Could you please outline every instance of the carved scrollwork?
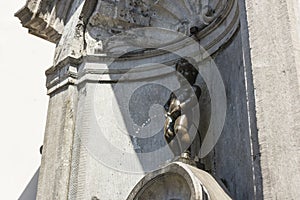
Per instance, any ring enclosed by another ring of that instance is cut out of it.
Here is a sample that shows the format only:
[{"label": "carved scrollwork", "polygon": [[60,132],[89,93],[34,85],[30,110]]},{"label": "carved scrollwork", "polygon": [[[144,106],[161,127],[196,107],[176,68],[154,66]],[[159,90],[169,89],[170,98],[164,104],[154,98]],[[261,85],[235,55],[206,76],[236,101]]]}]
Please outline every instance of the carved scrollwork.
[{"label": "carved scrollwork", "polygon": [[[87,44],[92,48],[98,44],[104,44],[107,39],[114,35],[134,28],[147,27],[154,27],[163,28],[182,33],[189,36],[196,33],[193,33],[195,27],[200,36],[205,36],[217,29],[221,22],[230,17],[223,28],[230,32],[230,30],[225,27],[230,25],[234,30],[237,26],[238,22],[236,13],[237,11],[237,5],[236,0],[179,0],[175,2],[172,0],[126,0],[122,1],[116,0],[99,0],[88,22],[86,31]],[[204,41],[208,43],[209,38]],[[221,31],[216,31],[217,35]],[[94,50],[88,50],[88,52],[92,52]],[[207,46],[212,46],[211,44],[207,44]],[[232,20],[236,20],[234,22],[231,23]]]},{"label": "carved scrollwork", "polygon": [[[87,1],[79,0],[73,1],[69,0],[53,1],[52,3],[48,0],[28,0],[25,7],[15,14],[20,18],[23,25],[29,29],[31,33],[52,42],[57,43],[64,44],[64,41],[70,38],[69,34],[74,35],[69,27],[83,19],[84,23],[81,23],[83,32],[80,29],[77,34],[84,36],[84,43],[76,46],[72,45],[67,52],[86,52],[89,54],[100,54],[105,52],[105,41],[115,35],[139,27],[155,27],[162,28],[182,33],[188,36],[193,34],[200,43],[210,54],[214,52],[231,37],[237,28],[239,23],[239,15],[238,11],[237,0],[138,0],[93,0]],[[72,17],[78,11],[83,18]],[[65,45],[58,45],[58,49],[70,47]],[[80,4],[84,4],[85,9],[81,10]],[[66,36],[62,38],[62,33]],[[75,40],[79,39],[74,36]],[[85,49],[81,49],[83,45]],[[57,50],[59,52],[65,50]]]},{"label": "carved scrollwork", "polygon": [[[146,26],[167,28],[188,34],[188,28],[195,26],[202,28],[208,25],[219,16],[224,9],[227,2],[227,0],[215,0],[211,1],[207,0],[180,0],[175,3],[171,0],[137,0],[115,1],[102,0],[98,2],[98,4],[91,18],[91,25],[96,26],[104,26],[113,30],[129,28],[133,26],[142,27],[148,27]],[[98,19],[100,15],[102,19]]]},{"label": "carved scrollwork", "polygon": [[224,9],[226,5],[227,1],[227,0],[212,1],[208,0],[202,0],[201,13],[202,19],[204,24],[208,25],[210,23],[218,17]]}]

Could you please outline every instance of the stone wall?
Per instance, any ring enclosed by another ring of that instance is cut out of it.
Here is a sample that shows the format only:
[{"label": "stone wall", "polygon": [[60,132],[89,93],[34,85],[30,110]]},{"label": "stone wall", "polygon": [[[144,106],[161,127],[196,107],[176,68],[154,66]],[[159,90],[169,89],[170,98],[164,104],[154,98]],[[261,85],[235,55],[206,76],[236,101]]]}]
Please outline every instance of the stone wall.
[{"label": "stone wall", "polygon": [[234,199],[253,199],[255,191],[255,184],[253,178],[254,170],[255,155],[253,155],[253,146],[251,138],[251,132],[249,126],[248,116],[250,111],[248,106],[247,91],[245,80],[245,71],[243,57],[241,35],[241,31],[239,30],[231,42],[215,55],[215,62],[219,69],[223,79],[226,90],[227,102],[227,109],[226,118],[222,134],[212,154],[213,170],[217,177],[221,178],[227,186]]}]

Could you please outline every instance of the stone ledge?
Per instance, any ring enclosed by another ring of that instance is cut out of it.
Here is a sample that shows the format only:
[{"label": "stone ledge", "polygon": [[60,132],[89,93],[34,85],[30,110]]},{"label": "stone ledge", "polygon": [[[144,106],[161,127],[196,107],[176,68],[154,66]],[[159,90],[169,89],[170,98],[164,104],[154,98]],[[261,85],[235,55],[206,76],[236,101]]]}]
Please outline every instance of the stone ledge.
[{"label": "stone ledge", "polygon": [[29,29],[28,31],[29,33],[54,43],[58,42],[61,36],[61,33],[53,27],[48,25],[41,16],[35,14],[38,14],[36,13],[35,13],[27,7],[24,7],[16,13],[15,12],[15,16],[19,18],[21,22],[22,26]]},{"label": "stone ledge", "polygon": [[47,91],[48,89],[47,94],[51,94],[51,93],[68,84],[74,84],[76,83],[77,75],[77,70],[78,66],[82,63],[82,58],[78,58],[78,59],[72,57],[68,57],[56,65],[51,67],[50,68],[46,70],[45,74],[47,78],[46,83]]}]

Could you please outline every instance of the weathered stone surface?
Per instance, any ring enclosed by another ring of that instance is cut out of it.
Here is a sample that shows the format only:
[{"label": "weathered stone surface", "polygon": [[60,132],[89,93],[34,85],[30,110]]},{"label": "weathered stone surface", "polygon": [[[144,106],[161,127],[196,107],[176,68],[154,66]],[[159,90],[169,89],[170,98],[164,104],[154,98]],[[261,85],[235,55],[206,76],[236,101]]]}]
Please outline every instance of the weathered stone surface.
[{"label": "weathered stone surface", "polygon": [[[90,199],[94,196],[100,199],[124,199],[129,193],[133,186],[143,175],[137,156],[132,152],[130,160],[123,160],[122,155],[116,154],[116,151],[119,147],[123,153],[129,151],[131,147],[130,143],[125,143],[131,140],[126,139],[126,135],[120,135],[120,137],[115,137],[116,133],[119,130],[114,128],[113,124],[118,123],[113,119],[109,124],[101,124],[102,121],[98,119],[99,115],[113,115],[113,111],[111,110],[109,104],[112,102],[105,102],[99,109],[100,113],[96,113],[95,110],[94,96],[98,94],[101,98],[101,94],[107,96],[113,95],[110,85],[106,84],[107,87],[103,86],[100,91],[95,93],[94,91],[98,84],[96,83],[85,83],[79,91],[79,96],[75,134],[75,142],[73,147],[72,166],[70,177],[69,199]],[[122,165],[126,166],[128,164],[141,173],[135,173],[127,172],[125,166],[123,171]],[[120,143],[120,139],[124,139],[126,140]],[[110,148],[106,147],[111,144]],[[105,140],[109,140],[108,144]]]},{"label": "weathered stone surface", "polygon": [[[154,97],[154,100],[160,105],[156,108],[150,107],[155,104],[150,99],[146,98],[147,93],[155,92],[155,88],[150,91],[143,87],[148,85],[157,86],[154,78],[145,80],[141,77],[137,76],[140,72],[136,75],[132,75],[132,80],[121,80],[125,75],[121,70],[133,65],[136,61],[121,62],[116,65],[120,71],[116,78],[113,74],[102,74],[105,70],[109,69],[103,60],[102,63],[84,59],[84,60],[78,71],[78,87],[79,91],[78,100],[78,105],[75,132],[75,142],[73,147],[72,166],[70,184],[69,197],[73,199],[87,199],[95,196],[105,199],[125,199],[129,194],[136,183],[143,177],[145,173],[159,167],[172,158],[172,154],[166,145],[163,136],[162,130],[164,119],[162,106],[165,102],[158,102],[164,99],[167,101],[169,91],[160,89]],[[155,76],[159,76],[159,82],[166,87],[170,81],[170,72],[164,77],[160,77],[161,73],[149,72]],[[140,91],[139,98],[131,108],[129,104],[134,91]],[[151,118],[150,127],[142,129],[142,123],[146,123],[149,117]],[[111,191],[112,185],[118,189],[116,193]],[[138,129],[136,128],[140,128],[141,133],[135,133]],[[174,82],[175,77],[171,77],[171,83]],[[122,81],[112,83],[109,82],[117,80]],[[150,137],[152,133],[154,137]]]},{"label": "weathered stone surface", "polygon": [[39,168],[38,168],[34,175],[28,184],[25,189],[22,193],[18,199],[21,200],[23,200],[36,199],[38,183],[39,172]]},{"label": "weathered stone surface", "polygon": [[242,47],[241,32],[238,32],[229,44],[215,56],[214,60],[220,71],[226,89],[227,105],[226,118],[222,133],[218,142],[211,154],[212,159],[209,162],[213,165],[211,169],[214,174],[225,182],[231,195],[236,199],[252,199],[254,195],[255,185],[253,178],[254,169],[253,168],[252,142],[251,142],[248,118],[249,112],[251,112],[247,106],[247,89],[245,83],[244,65],[243,60],[243,55],[240,50]]},{"label": "weathered stone surface", "polygon": [[55,50],[54,61],[54,66],[55,66],[69,57],[77,59],[84,55],[84,35],[83,35],[85,27],[84,26],[84,22],[82,17],[81,17],[84,7],[84,0],[77,0],[72,3],[70,10],[70,17],[69,21],[65,24],[64,30],[62,34],[61,39],[57,42],[57,46]]}]

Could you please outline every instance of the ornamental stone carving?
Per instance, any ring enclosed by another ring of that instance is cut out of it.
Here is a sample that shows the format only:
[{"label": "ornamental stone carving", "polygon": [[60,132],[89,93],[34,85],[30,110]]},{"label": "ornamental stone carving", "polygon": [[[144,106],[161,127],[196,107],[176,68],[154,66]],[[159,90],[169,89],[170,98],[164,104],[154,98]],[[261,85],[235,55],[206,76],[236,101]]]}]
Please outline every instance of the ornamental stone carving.
[{"label": "ornamental stone carving", "polygon": [[[105,53],[105,46],[106,40],[112,36],[132,29],[146,27],[155,27],[181,33],[187,36],[193,34],[200,44],[209,54],[213,54],[225,43],[231,38],[239,25],[239,13],[237,4],[237,0],[179,0],[175,2],[171,0],[125,0],[121,1],[117,0],[92,0],[88,1],[80,0],[73,1],[69,0],[61,1],[37,0],[29,0],[23,8],[15,14],[20,19],[23,26],[29,29],[29,32],[35,35],[57,44],[55,56],[55,65],[68,57],[72,57],[77,59],[87,54],[101,54]],[[69,41],[74,41],[71,45]]]},{"label": "ornamental stone carving", "polygon": [[175,3],[171,0],[152,0],[148,1],[142,0],[136,0],[114,1],[103,0],[98,2],[88,21],[86,31],[87,52],[90,54],[105,52],[105,47],[103,50],[103,44],[107,38],[134,28],[149,27],[154,27],[168,29],[189,36],[196,33],[196,39],[200,40],[200,44],[207,48],[208,52],[212,53],[220,47],[224,42],[228,40],[238,26],[237,5],[234,0],[215,0],[211,1],[205,0],[180,0]]}]

